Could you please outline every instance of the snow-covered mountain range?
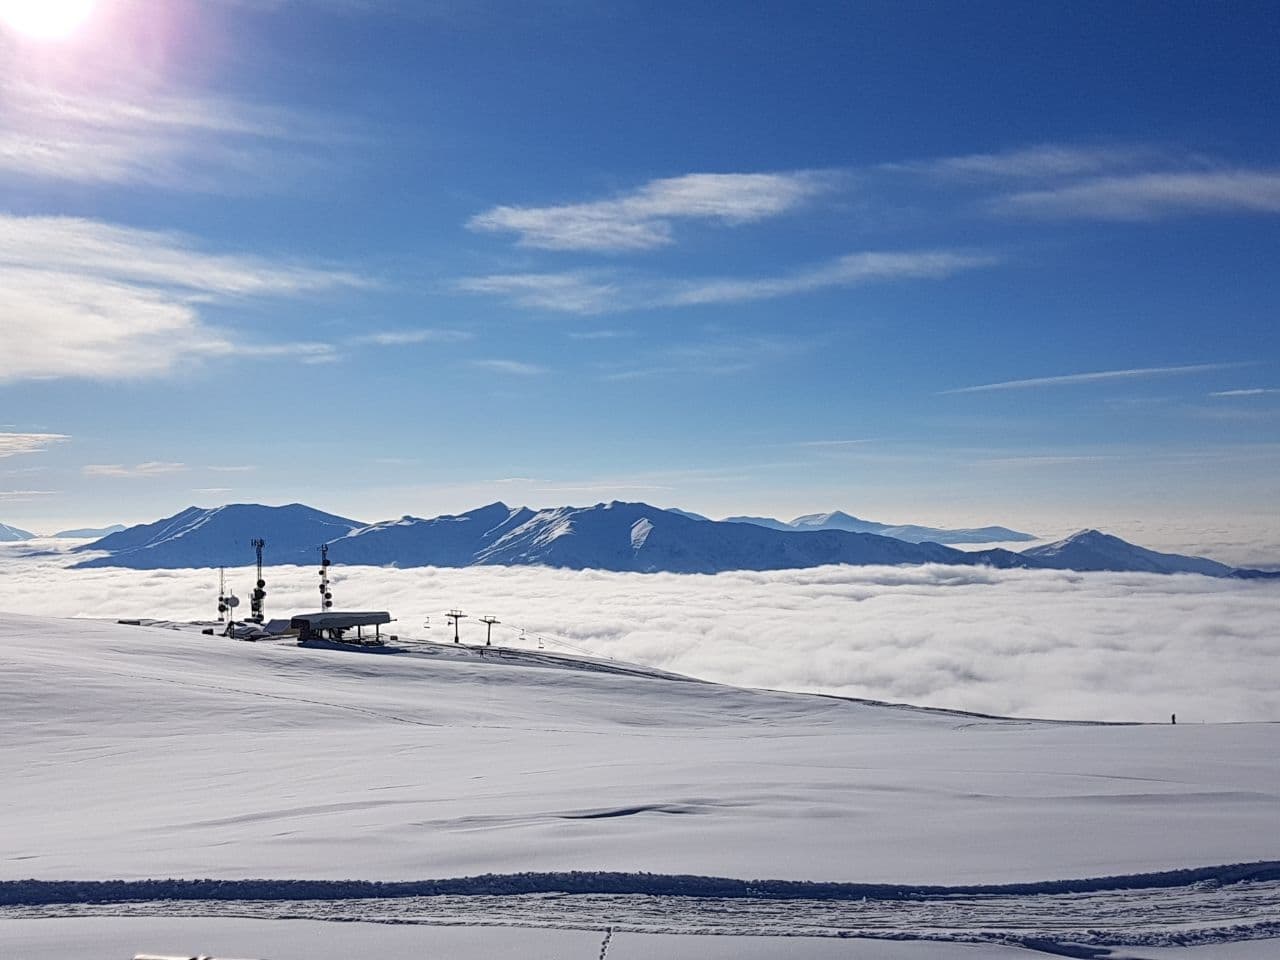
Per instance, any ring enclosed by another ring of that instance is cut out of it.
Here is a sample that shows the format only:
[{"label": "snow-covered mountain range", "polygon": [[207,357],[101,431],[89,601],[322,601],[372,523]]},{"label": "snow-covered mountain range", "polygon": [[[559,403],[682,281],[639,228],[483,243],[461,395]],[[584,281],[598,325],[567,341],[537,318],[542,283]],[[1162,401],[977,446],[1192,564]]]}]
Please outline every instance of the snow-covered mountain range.
[{"label": "snow-covered mountain range", "polygon": [[1038,539],[1035,535],[999,526],[952,529],[930,527],[910,524],[897,525],[862,519],[840,511],[800,516],[788,522],[766,517],[740,516],[726,518],[726,522],[748,523],[773,529],[788,531],[841,530],[851,532],[872,533],[914,543],[930,542],[946,544],[970,544],[1004,542],[1028,542]]},{"label": "snow-covered mountain range", "polygon": [[1027,568],[1199,574],[1244,577],[1280,575],[1234,568],[1205,558],[1159,553],[1089,529],[1058,542],[1018,552],[1001,549],[962,551],[934,542],[914,542],[882,534],[826,527],[834,515],[806,518],[810,526],[774,528],[753,522],[717,521],[645,504],[613,501],[588,507],[565,507],[539,510],[494,503],[463,514],[426,518],[411,517],[367,525],[298,504],[276,507],[240,503],[211,509],[189,508],[170,518],[124,530],[77,549],[103,554],[85,559],[78,566],[147,569],[235,566],[251,562],[253,538],[265,539],[268,564],[309,564],[317,561],[319,546],[328,544],[331,558],[338,563],[401,567],[497,565],[531,565],[630,572],[714,573],[723,571],[796,569],[830,564],[891,565],[932,563]]}]

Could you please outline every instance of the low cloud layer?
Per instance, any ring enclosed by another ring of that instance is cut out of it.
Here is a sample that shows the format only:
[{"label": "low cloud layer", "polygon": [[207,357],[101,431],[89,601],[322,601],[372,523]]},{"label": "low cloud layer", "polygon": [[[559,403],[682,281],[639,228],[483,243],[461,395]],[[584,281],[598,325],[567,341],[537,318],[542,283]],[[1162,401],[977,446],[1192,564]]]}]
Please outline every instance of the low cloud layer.
[{"label": "low cloud layer", "polygon": [[[500,618],[494,641],[536,646],[535,634],[559,638],[582,650],[727,683],[870,698],[1010,715],[1163,722],[1176,712],[1181,722],[1280,720],[1280,650],[1273,633],[1280,616],[1280,584],[1214,580],[1201,577],[924,567],[846,567],[708,576],[642,575],[524,568],[416,569],[349,567],[335,569],[337,606],[393,611],[400,634],[442,641],[452,638],[442,615],[454,606],[472,615],[462,626],[464,641],[482,641],[481,614]],[[217,571],[68,570],[63,555],[31,556],[32,546],[0,548],[0,610],[52,616],[206,618],[213,614]],[[268,571],[268,614],[281,615],[313,606],[316,576],[313,568],[279,567]],[[231,572],[232,583],[246,596],[253,576],[249,566]]]}]

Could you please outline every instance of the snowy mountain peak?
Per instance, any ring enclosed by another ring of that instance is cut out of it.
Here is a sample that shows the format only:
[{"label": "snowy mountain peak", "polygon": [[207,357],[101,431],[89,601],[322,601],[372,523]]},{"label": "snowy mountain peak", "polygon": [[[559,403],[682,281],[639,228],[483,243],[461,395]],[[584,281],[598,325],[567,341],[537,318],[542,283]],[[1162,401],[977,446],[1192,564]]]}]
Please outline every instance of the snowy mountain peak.
[{"label": "snowy mountain peak", "polygon": [[1158,552],[1132,544],[1118,537],[1091,528],[1082,530],[1056,542],[1023,551],[1023,555],[1051,567],[1084,571],[1148,572],[1155,573],[1195,573],[1218,577],[1232,575],[1232,567],[1206,558]]},{"label": "snowy mountain peak", "polygon": [[0,523],[0,542],[16,542],[29,540],[34,538],[34,535],[22,529]]},{"label": "snowy mountain peak", "polygon": [[190,507],[171,517],[114,533],[80,548],[76,551],[107,551],[108,555],[83,561],[79,567],[126,566],[137,569],[247,565],[255,560],[251,541],[260,538],[267,541],[266,554],[269,563],[311,563],[320,545],[341,537],[364,525],[356,521],[330,514],[294,502],[280,507],[257,504],[232,504],[211,508]]}]

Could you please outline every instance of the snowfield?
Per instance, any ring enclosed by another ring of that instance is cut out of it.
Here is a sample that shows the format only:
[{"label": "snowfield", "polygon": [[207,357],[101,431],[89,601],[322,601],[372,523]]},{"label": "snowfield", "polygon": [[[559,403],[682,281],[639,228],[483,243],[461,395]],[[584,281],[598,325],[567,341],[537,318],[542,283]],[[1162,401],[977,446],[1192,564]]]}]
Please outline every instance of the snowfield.
[{"label": "snowfield", "polygon": [[[537,927],[510,956],[597,956],[605,927],[619,931],[609,957],[648,956],[640,938],[664,935],[682,942],[695,933],[791,939],[762,956],[837,956],[831,937],[885,937],[976,944],[917,945],[858,956],[1015,956],[1039,942],[1092,944],[1097,956],[1148,956],[1157,947],[1189,942],[1192,958],[1227,945],[1271,956],[1280,925],[1280,733],[1275,724],[1109,725],[1020,721],[694,682],[611,661],[414,643],[398,656],[233,641],[184,630],[8,615],[0,618],[0,699],[5,826],[0,865],[0,945],[11,937],[31,959],[51,956],[48,930],[111,930],[132,916],[135,950],[210,950],[210,943],[140,941],[148,922],[179,923],[178,917],[332,920]],[[54,895],[40,881],[224,879],[221,894],[164,883],[126,903],[89,886]],[[480,883],[455,879],[446,896],[327,885],[300,889],[295,881],[422,881],[500,875]],[[269,954],[233,937],[234,956],[335,957],[359,953],[346,929],[321,953],[275,936]],[[500,956],[512,932],[499,931],[447,956]],[[858,888],[724,885],[712,879],[841,881]],[[1157,872],[1260,862],[1259,866],[1158,877]],[[191,920],[183,931],[228,930],[232,920]],[[663,956],[720,956],[708,949],[672,946]]]}]

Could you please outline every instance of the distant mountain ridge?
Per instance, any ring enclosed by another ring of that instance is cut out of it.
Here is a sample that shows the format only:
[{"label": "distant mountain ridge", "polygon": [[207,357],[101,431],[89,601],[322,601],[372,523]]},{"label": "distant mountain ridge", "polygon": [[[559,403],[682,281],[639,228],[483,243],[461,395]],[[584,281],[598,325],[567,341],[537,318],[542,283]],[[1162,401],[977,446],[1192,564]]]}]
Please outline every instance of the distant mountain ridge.
[{"label": "distant mountain ridge", "polygon": [[109,526],[100,528],[79,528],[60,531],[51,535],[51,539],[98,539],[127,529],[125,524],[114,524]]},{"label": "distant mountain ridge", "polygon": [[268,563],[315,563],[320,545],[363,526],[360,522],[328,514],[300,504],[275,507],[252,504],[233,504],[214,508],[191,507],[171,517],[125,529],[74,549],[78,552],[108,551],[109,556],[90,558],[75,565],[81,568],[120,566],[136,569],[160,569],[243,565],[253,556],[251,541],[256,538],[266,539]]},{"label": "distant mountain ridge", "polygon": [[1129,543],[1117,537],[1092,529],[1086,529],[1056,542],[1027,549],[1022,554],[1055,568],[1082,571],[1143,572],[1170,574],[1175,573],[1196,573],[1213,577],[1226,577],[1235,574],[1235,568],[1206,558],[1158,552]]},{"label": "distant mountain ridge", "polygon": [[1212,560],[1148,550],[1094,530],[1085,530],[1055,543],[1016,552],[1000,549],[964,551],[933,542],[916,543],[875,533],[826,528],[804,530],[733,521],[715,521],[645,504],[614,501],[587,507],[564,507],[538,510],[495,503],[461,514],[424,519],[410,516],[366,525],[298,504],[276,507],[242,503],[210,509],[192,507],[168,518],[115,533],[75,550],[107,553],[83,560],[78,567],[118,566],[139,569],[240,566],[253,562],[252,538],[265,538],[267,564],[313,564],[323,543],[334,563],[408,567],[520,566],[531,565],[626,572],[716,573],[733,570],[782,570],[832,564],[865,565],[939,564],[1009,568],[1199,574],[1216,577],[1280,577],[1280,573],[1236,569]]},{"label": "distant mountain ridge", "polygon": [[537,511],[494,503],[462,515],[424,519],[409,517],[360,529],[330,544],[330,556],[337,562],[409,566],[542,565],[564,568],[640,572],[713,573],[734,570],[792,569],[828,564],[872,564],[935,563],[1024,565],[1005,552],[965,553],[936,544],[914,544],[875,535],[832,530],[808,535],[696,518],[646,504],[614,502],[584,508],[566,507]]},{"label": "distant mountain ridge", "polygon": [[832,529],[876,534],[915,543],[932,542],[947,544],[973,544],[1003,542],[1026,542],[1038,539],[1035,535],[999,526],[951,529],[930,527],[910,524],[896,525],[866,520],[838,511],[805,515],[787,522],[765,517],[743,516],[727,517],[724,522],[748,523],[773,529],[807,531]]},{"label": "distant mountain ridge", "polygon": [[34,539],[34,534],[19,528],[0,523],[0,542],[19,542]]}]

